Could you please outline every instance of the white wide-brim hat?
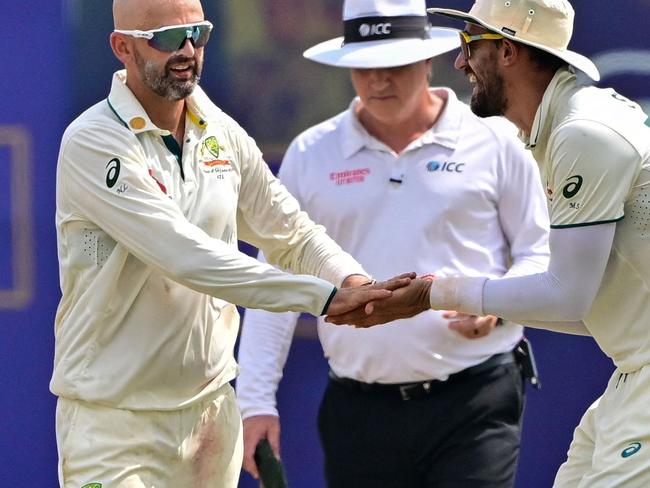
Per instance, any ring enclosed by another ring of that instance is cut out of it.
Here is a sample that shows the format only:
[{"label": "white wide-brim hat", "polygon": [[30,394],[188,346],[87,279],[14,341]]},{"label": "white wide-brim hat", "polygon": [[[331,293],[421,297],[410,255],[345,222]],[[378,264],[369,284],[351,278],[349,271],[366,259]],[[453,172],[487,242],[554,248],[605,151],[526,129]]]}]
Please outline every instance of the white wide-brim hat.
[{"label": "white wide-brim hat", "polygon": [[427,16],[425,0],[345,0],[343,11],[344,35],[318,44],[305,51],[302,56],[313,61],[332,66],[348,68],[387,68],[407,65],[430,58],[454,50],[460,46],[459,36],[456,30],[430,27]]},{"label": "white wide-brim hat", "polygon": [[597,82],[601,78],[596,65],[588,58],[567,48],[573,32],[574,11],[568,0],[476,0],[469,12],[440,8],[429,8],[427,12],[445,16],[471,23],[480,25],[489,30],[500,34],[509,39],[529,45],[552,54],[583,72]]}]

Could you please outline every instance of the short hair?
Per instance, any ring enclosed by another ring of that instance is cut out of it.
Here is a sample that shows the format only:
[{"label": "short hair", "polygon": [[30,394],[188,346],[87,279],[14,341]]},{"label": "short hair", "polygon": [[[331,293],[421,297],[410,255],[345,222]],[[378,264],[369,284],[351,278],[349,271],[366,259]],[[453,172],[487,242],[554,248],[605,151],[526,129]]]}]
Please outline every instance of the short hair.
[{"label": "short hair", "polygon": [[525,46],[528,51],[530,60],[540,69],[555,72],[562,67],[566,66],[570,64],[555,55],[544,50],[525,44],[519,43],[520,45]]}]

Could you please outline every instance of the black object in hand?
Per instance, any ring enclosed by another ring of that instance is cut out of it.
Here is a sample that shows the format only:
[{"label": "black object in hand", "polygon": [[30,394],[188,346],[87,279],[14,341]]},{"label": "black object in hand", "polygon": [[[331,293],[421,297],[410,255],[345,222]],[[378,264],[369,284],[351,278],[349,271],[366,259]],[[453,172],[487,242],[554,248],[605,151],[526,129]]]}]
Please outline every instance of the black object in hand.
[{"label": "black object in hand", "polygon": [[256,447],[254,457],[260,476],[260,478],[265,488],[287,488],[288,484],[285,471],[281,461],[277,459],[268,440],[265,438],[260,441]]}]

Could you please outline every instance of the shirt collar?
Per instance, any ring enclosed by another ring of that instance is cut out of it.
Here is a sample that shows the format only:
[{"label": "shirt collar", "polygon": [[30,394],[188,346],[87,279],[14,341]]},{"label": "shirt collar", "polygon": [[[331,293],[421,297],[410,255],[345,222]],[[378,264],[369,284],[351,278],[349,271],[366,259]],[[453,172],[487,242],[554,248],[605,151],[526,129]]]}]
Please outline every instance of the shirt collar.
[{"label": "shirt collar", "polygon": [[[113,74],[111,89],[107,101],[111,109],[122,123],[134,133],[137,134],[148,131],[155,131],[162,135],[168,135],[169,131],[161,129],[152,122],[144,109],[133,93],[126,84],[126,70],[120,70]],[[191,95],[186,99],[187,113],[188,118],[198,127],[201,129],[207,128],[207,118],[201,107],[207,105],[207,97],[201,88],[197,86]]]},{"label": "shirt collar", "polygon": [[[429,90],[446,100],[445,104],[437,120],[430,129],[425,132],[422,136],[411,143],[404,152],[420,147],[426,144],[438,144],[452,149],[456,147],[459,138],[463,112],[461,104],[453,91],[447,88],[440,88],[436,87]],[[363,148],[374,150],[389,150],[386,145],[368,133],[357,117],[355,109],[359,102],[359,98],[355,97],[343,117],[342,126],[344,136],[341,141],[343,155],[346,159],[351,157]]]},{"label": "shirt collar", "polygon": [[530,137],[522,131],[519,132],[519,137],[525,144],[527,149],[532,149],[537,145],[541,138],[546,138],[546,133],[550,126],[553,116],[558,98],[557,94],[565,87],[567,83],[572,83],[576,78],[575,71],[569,67],[559,69],[551,80],[545,91],[541,102],[537,110],[531,129]]}]

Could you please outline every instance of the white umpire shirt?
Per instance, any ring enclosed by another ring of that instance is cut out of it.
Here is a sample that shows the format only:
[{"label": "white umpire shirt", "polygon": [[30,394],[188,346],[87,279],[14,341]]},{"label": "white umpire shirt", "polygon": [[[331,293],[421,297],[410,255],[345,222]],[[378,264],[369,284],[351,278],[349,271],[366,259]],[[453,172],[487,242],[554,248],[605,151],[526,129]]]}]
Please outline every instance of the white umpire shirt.
[{"label": "white umpire shirt", "polygon": [[[57,204],[56,221],[62,295],[55,323],[56,346],[51,391],[57,395],[127,409],[179,409],[207,397],[237,375],[233,349],[238,330],[238,313],[234,304],[279,311],[294,310],[319,315],[338,284],[349,274],[366,272],[299,209],[297,202],[270,172],[253,140],[197,87],[187,102],[186,126],[182,153],[170,133],[155,126],[126,84],[124,70],[115,73],[109,98],[93,106],[71,124],[63,136],[57,170]],[[263,249],[274,264],[306,275],[290,275],[237,251],[237,237]]]},{"label": "white umpire shirt", "polygon": [[[279,177],[306,210],[347,251],[351,253],[376,279],[384,279],[410,270],[422,274],[437,270],[445,275],[492,276],[531,274],[545,270],[548,262],[548,217],[537,166],[516,136],[516,128],[502,118],[479,119],[448,89],[438,88],[434,91],[448,102],[434,126],[399,154],[368,134],[354,114],[355,98],[348,110],[305,131],[293,141],[284,158]],[[484,361],[493,354],[511,350],[522,336],[522,326],[507,322],[482,339],[468,340],[449,328],[439,311],[428,311],[415,317],[368,329],[335,326],[318,320],[318,333],[331,369],[339,376],[366,382],[397,383],[447,378],[451,374]],[[299,314],[246,310],[238,358],[241,370],[237,383],[237,393],[244,417],[262,414],[277,414],[274,398]]]}]

